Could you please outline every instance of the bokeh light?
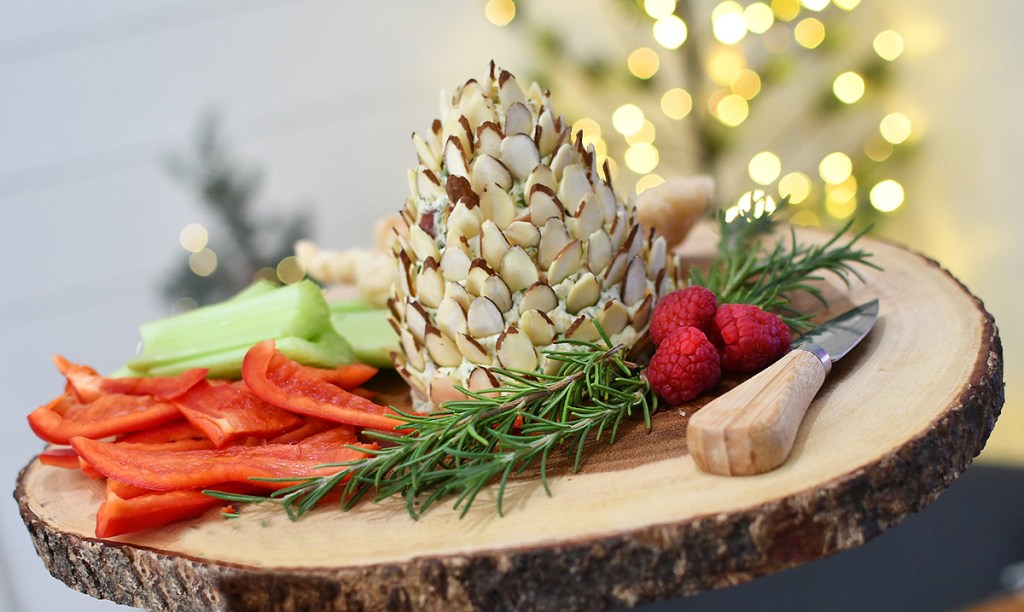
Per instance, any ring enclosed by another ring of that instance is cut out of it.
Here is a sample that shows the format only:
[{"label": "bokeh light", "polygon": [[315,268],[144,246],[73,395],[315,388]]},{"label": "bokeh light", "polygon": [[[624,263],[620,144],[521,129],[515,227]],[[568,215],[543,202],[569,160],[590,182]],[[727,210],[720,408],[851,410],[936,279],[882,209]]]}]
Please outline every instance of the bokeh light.
[{"label": "bokeh light", "polygon": [[717,84],[721,86],[729,86],[735,74],[747,68],[745,56],[734,47],[718,46],[712,50],[709,56],[707,68],[709,77]]},{"label": "bokeh light", "polygon": [[848,71],[837,76],[833,83],[833,91],[836,97],[844,103],[849,104],[855,103],[861,99],[865,92],[866,85],[863,77],[856,72]]},{"label": "bokeh light", "polygon": [[508,25],[514,19],[516,12],[516,8],[515,3],[511,0],[488,0],[484,8],[485,16],[491,24],[501,27]]},{"label": "bokeh light", "polygon": [[762,2],[754,2],[746,7],[743,12],[746,29],[751,32],[758,34],[762,34],[769,30],[774,23],[774,14],[770,6]]},{"label": "bokeh light", "polygon": [[652,19],[660,19],[673,14],[677,4],[676,0],[644,0],[644,10]]},{"label": "bokeh light", "polygon": [[656,74],[660,66],[660,62],[658,54],[652,49],[646,47],[642,47],[635,50],[628,56],[627,63],[628,68],[633,75],[641,79],[648,79]]},{"label": "bokeh light", "polygon": [[662,112],[668,117],[672,119],[679,120],[685,118],[692,110],[693,103],[691,95],[684,89],[680,88],[672,88],[665,92],[661,97],[660,104]]},{"label": "bokeh light", "polygon": [[677,49],[686,41],[688,34],[688,30],[686,24],[678,17],[674,15],[670,15],[659,19],[655,22],[652,28],[654,38],[659,44],[667,49]]},{"label": "bokeh light", "polygon": [[861,0],[832,0],[835,5],[839,8],[847,11],[851,11],[859,5]]},{"label": "bokeh light", "polygon": [[197,223],[191,223],[183,228],[179,234],[179,242],[184,249],[192,253],[198,252],[207,246],[209,237],[207,229],[201,224]]},{"label": "bokeh light", "polygon": [[630,145],[640,143],[651,143],[655,140],[656,132],[654,124],[645,119],[644,123],[638,131],[631,135],[625,137],[626,142]]},{"label": "bokeh light", "polygon": [[758,74],[748,68],[735,73],[730,81],[730,87],[733,92],[747,100],[753,99],[761,91],[761,80]]},{"label": "bokeh light", "polygon": [[804,202],[810,195],[812,188],[812,184],[810,178],[805,174],[801,172],[792,172],[787,174],[780,179],[778,189],[781,196],[788,196],[790,204],[798,204]]},{"label": "bokeh light", "polygon": [[572,126],[572,132],[583,132],[584,142],[589,138],[600,138],[602,135],[602,129],[600,124],[594,119],[588,117],[584,117],[577,120]]},{"label": "bokeh light", "polygon": [[808,49],[813,49],[819,46],[824,40],[826,33],[824,24],[816,18],[810,17],[802,20],[796,25],[793,31],[794,39],[802,46]]},{"label": "bokeh light", "polygon": [[747,118],[749,114],[749,105],[745,99],[735,94],[728,94],[721,98],[715,106],[715,113],[716,117],[720,122],[729,127],[736,127],[743,123]]},{"label": "bokeh light", "polygon": [[715,7],[712,12],[712,33],[717,40],[725,44],[730,45],[737,43],[745,37],[747,30],[743,7],[737,2],[730,0],[726,0]]},{"label": "bokeh light", "polygon": [[874,208],[882,212],[888,213],[896,210],[903,204],[905,197],[904,189],[901,184],[891,179],[887,179],[880,182],[873,187],[870,192],[869,197],[871,203]]},{"label": "bokeh light", "polygon": [[631,145],[627,148],[624,154],[624,161],[627,167],[632,171],[638,174],[647,174],[653,172],[657,167],[659,163],[659,154],[657,148],[651,144],[642,142]]},{"label": "bokeh light", "polygon": [[819,12],[825,9],[829,5],[830,0],[801,0],[801,4],[806,8],[813,11]]},{"label": "bokeh light", "polygon": [[763,151],[753,156],[748,165],[748,171],[749,175],[754,182],[763,185],[767,185],[775,181],[781,173],[781,162],[778,156],[770,151]]},{"label": "bokeh light", "polygon": [[866,156],[873,161],[878,162],[882,162],[889,158],[893,152],[893,145],[882,136],[881,133],[873,133],[868,138],[864,145],[863,149]]},{"label": "bokeh light", "polygon": [[627,136],[634,134],[640,130],[644,125],[645,117],[642,109],[632,103],[620,106],[613,112],[612,119],[613,128],[622,135]]},{"label": "bokeh light", "polygon": [[647,174],[638,180],[635,186],[635,193],[638,195],[651,188],[655,187],[664,183],[665,179],[657,174]]},{"label": "bokeh light", "polygon": [[819,173],[822,179],[827,183],[836,185],[841,183],[851,176],[852,172],[852,160],[845,154],[841,152],[834,152],[825,156],[819,164]]},{"label": "bokeh light", "polygon": [[894,60],[900,56],[904,49],[904,40],[900,34],[892,30],[887,30],[878,34],[873,41],[873,47],[876,53],[883,59],[890,61]]},{"label": "bokeh light", "polygon": [[736,205],[729,207],[725,212],[725,218],[726,222],[730,222],[741,215],[756,218],[771,214],[776,210],[777,205],[774,199],[764,191],[760,190],[753,190],[743,194],[738,200]]},{"label": "bokeh light", "polygon": [[799,15],[801,8],[799,0],[771,0],[770,6],[776,19],[786,22],[790,22]]},{"label": "bokeh light", "polygon": [[879,130],[884,139],[890,143],[895,144],[900,144],[906,141],[910,137],[912,130],[910,119],[904,114],[898,112],[894,112],[885,116],[881,121],[879,126]]},{"label": "bokeh light", "polygon": [[305,270],[303,265],[297,257],[293,256],[289,256],[282,259],[276,267],[276,274],[282,283],[287,284],[293,284],[302,280],[305,276]]},{"label": "bokeh light", "polygon": [[192,272],[198,276],[205,277],[209,276],[215,272],[218,264],[217,254],[209,248],[203,248],[195,252],[191,253],[188,259],[189,267]]}]

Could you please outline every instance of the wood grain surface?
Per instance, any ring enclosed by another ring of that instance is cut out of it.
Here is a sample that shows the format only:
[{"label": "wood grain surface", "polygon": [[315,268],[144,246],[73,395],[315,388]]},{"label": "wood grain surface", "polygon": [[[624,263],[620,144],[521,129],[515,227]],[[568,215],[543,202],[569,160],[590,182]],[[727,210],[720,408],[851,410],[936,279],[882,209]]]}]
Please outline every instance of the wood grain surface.
[{"label": "wood grain surface", "polygon": [[[32,460],[20,476],[15,495],[38,552],[56,579],[90,595],[150,609],[298,610],[367,609],[428,610],[596,609],[628,606],[734,584],[859,545],[928,504],[966,468],[983,447],[1003,404],[1002,352],[997,328],[981,302],[935,262],[886,242],[864,240],[885,272],[869,271],[849,288],[833,278],[823,284],[832,307],[816,314],[822,320],[872,298],[881,300],[880,321],[858,349],[836,364],[801,424],[792,454],[779,469],[751,477],[722,477],[700,472],[687,452],[686,421],[710,396],[656,413],[651,433],[635,422],[614,446],[592,444],[581,472],[553,477],[550,498],[533,477],[516,480],[506,493],[506,516],[496,516],[493,494],[483,493],[465,519],[442,505],[412,521],[400,501],[364,504],[346,513],[324,506],[296,523],[272,507],[248,507],[237,520],[226,521],[215,511],[199,519],[145,533],[105,540],[93,537],[95,515],[104,487],[71,471],[47,468]],[[697,239],[682,253],[686,258],[706,257],[710,241]],[[821,232],[799,230],[801,241],[824,240]],[[715,390],[719,394],[741,380],[730,377]]]}]

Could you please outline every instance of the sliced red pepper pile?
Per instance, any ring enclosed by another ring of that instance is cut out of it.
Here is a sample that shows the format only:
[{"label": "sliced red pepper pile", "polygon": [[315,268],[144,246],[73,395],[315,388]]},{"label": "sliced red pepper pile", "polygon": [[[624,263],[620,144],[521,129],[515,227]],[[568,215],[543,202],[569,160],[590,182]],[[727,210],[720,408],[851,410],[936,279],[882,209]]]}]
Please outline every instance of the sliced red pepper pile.
[{"label": "sliced red pepper pile", "polygon": [[254,345],[244,360],[242,381],[206,380],[206,370],[198,369],[167,378],[109,378],[57,355],[53,361],[66,378],[65,392],[28,415],[29,426],[42,440],[54,444],[38,456],[43,465],[80,470],[91,478],[106,478],[106,497],[97,512],[96,537],[109,537],[150,529],[200,515],[225,502],[201,493],[204,489],[251,494],[282,488],[305,477],[336,473],[340,467],[320,467],[366,457],[377,445],[361,443],[358,433],[362,428],[393,430],[403,422],[394,418],[394,412],[367,399],[373,395],[362,387],[378,370],[360,363],[326,370],[304,366],[285,358],[270,341]]}]

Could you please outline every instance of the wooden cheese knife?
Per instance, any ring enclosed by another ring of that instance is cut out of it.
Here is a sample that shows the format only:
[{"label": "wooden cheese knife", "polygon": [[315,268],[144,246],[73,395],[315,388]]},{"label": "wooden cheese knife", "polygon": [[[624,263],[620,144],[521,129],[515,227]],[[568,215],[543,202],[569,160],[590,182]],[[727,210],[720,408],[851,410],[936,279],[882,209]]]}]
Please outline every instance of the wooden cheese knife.
[{"label": "wooden cheese knife", "polygon": [[718,475],[753,475],[773,470],[782,464],[790,453],[801,421],[834,362],[842,358],[866,336],[877,320],[879,303],[877,299],[856,307],[828,321],[794,341],[794,349],[764,370],[701,408],[689,419],[686,436],[690,454],[701,470]]}]

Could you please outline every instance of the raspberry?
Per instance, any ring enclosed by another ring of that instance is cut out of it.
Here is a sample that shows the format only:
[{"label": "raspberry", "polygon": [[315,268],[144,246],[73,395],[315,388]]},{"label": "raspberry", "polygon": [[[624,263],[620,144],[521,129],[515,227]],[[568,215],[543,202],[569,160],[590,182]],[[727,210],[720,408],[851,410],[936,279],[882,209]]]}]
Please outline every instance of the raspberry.
[{"label": "raspberry", "polygon": [[679,327],[688,326],[695,327],[707,334],[712,330],[716,309],[716,301],[715,294],[704,287],[693,285],[667,295],[658,302],[653,312],[649,329],[650,336],[655,345],[658,345]]},{"label": "raspberry", "polygon": [[653,390],[671,405],[678,405],[717,385],[721,374],[719,353],[703,332],[694,327],[687,326],[679,328],[666,338],[656,350],[647,368],[647,377]]},{"label": "raspberry", "polygon": [[722,343],[719,347],[721,354],[721,366],[723,371],[738,373],[760,370],[788,352],[790,345],[790,332],[785,323],[775,314],[767,312],[756,306],[743,304],[724,304],[719,307],[715,316],[715,326]]}]

